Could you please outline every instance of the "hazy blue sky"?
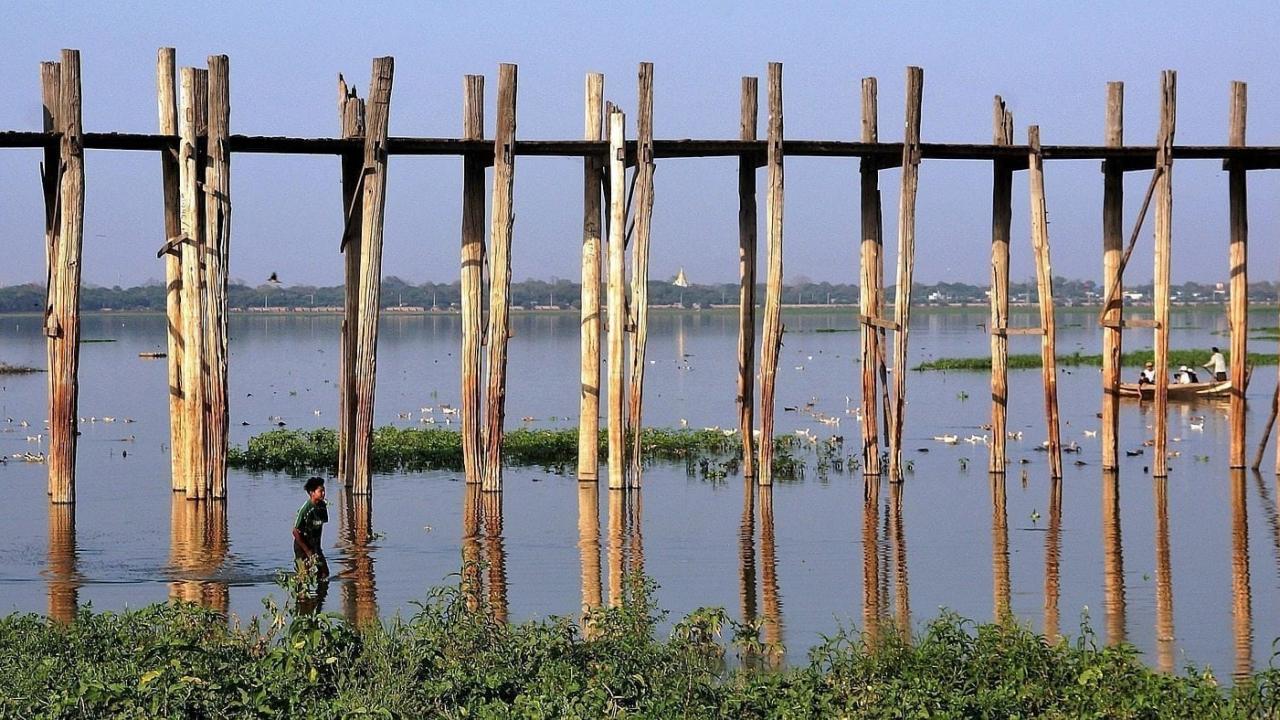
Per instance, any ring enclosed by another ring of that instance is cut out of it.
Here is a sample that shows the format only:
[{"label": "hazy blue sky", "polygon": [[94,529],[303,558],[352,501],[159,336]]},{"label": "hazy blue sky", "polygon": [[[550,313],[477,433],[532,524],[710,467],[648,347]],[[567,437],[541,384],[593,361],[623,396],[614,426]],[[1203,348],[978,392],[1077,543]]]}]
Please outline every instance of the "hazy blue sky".
[{"label": "hazy blue sky", "polygon": [[[925,68],[923,136],[926,141],[989,142],[992,94],[1003,94],[1014,113],[1019,143],[1031,122],[1041,125],[1043,143],[1101,144],[1106,81],[1126,81],[1126,139],[1152,144],[1157,124],[1159,70],[1179,70],[1178,143],[1222,145],[1226,142],[1229,80],[1249,82],[1249,142],[1280,145],[1280,74],[1276,73],[1280,3],[909,2],[756,4],[744,2],[664,3],[387,3],[365,11],[363,3],[275,3],[223,1],[215,3],[8,3],[0,27],[0,62],[8,100],[0,105],[0,129],[39,129],[38,63],[68,46],[82,50],[85,130],[155,131],[154,59],[158,46],[177,46],[180,65],[202,65],[211,52],[230,55],[233,133],[332,137],[337,131],[335,77],[343,71],[364,93],[372,57],[389,53],[397,60],[390,121],[392,135],[460,135],[462,75],[484,72],[492,109],[498,62],[519,63],[518,138],[581,138],[584,73],[605,72],[607,97],[627,110],[634,108],[637,63],[655,62],[655,127],[658,138],[731,138],[737,135],[739,78],[783,61],[786,135],[798,139],[856,139],[860,77],[879,77],[882,140],[901,138],[904,67],[914,64]],[[336,157],[242,155],[233,157],[232,277],[258,284],[274,271],[287,283],[340,283],[340,175]],[[730,281],[736,277],[736,159],[660,160],[656,175],[652,270],[654,278],[671,277],[681,265],[694,282]],[[132,284],[163,276],[154,252],[162,241],[159,160],[155,153],[90,151],[88,157],[84,279],[97,284]],[[458,274],[461,160],[395,157],[390,164],[384,272],[416,280],[452,281]],[[794,158],[786,162],[785,266],[788,279],[856,280],[857,174],[854,160]],[[986,163],[925,161],[920,180],[917,279],[987,282],[990,229],[990,167]],[[516,165],[514,269],[518,278],[578,277],[581,228],[581,159],[520,158]],[[1216,161],[1182,161],[1175,164],[1174,279],[1226,279],[1226,181]],[[1045,178],[1055,273],[1082,278],[1099,276],[1101,178],[1098,162],[1050,163]],[[35,150],[0,150],[0,284],[43,280],[42,217]],[[1253,279],[1278,279],[1276,174],[1256,171],[1250,179]],[[1025,172],[1016,177],[1014,276],[1031,276]],[[881,174],[890,262],[896,246],[897,171]],[[1151,277],[1149,226],[1131,264],[1135,281]],[[1136,172],[1126,182],[1130,226],[1149,175]]]}]

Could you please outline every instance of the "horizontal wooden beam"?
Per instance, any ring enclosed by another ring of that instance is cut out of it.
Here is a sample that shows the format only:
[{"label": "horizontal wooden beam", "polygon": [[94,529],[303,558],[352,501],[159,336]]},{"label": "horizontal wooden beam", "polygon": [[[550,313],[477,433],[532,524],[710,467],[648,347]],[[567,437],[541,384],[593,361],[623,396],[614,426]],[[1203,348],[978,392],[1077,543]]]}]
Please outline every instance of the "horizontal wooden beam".
[{"label": "horizontal wooden beam", "polygon": [[[275,154],[340,154],[362,150],[358,139],[233,135],[229,139],[232,152]],[[883,169],[900,165],[902,143],[868,143],[848,141],[784,140],[784,154],[793,156],[871,158]],[[1125,170],[1152,170],[1157,149],[1153,146],[1044,145],[1041,150],[1045,160],[1103,160]],[[763,158],[766,152],[766,141],[680,139],[654,140],[654,158],[740,157]],[[994,161],[1006,162],[1015,169],[1025,169],[1029,148],[1024,145],[998,145],[955,143],[921,143],[923,159]],[[1173,156],[1179,159],[1207,159],[1239,162],[1246,169],[1280,169],[1280,146],[1204,146],[1174,146]],[[391,155],[492,156],[492,139],[469,140],[448,138],[388,137],[387,150]],[[176,148],[176,139],[160,134],[87,132],[83,134],[85,149],[106,150],[159,150]],[[583,140],[516,140],[512,151],[518,156],[585,157],[605,154],[607,143]],[[39,148],[58,145],[59,134],[33,131],[0,131],[0,148]],[[627,142],[627,156],[634,156],[635,142]]]},{"label": "horizontal wooden beam", "polygon": [[1100,323],[1101,327],[1118,328],[1159,328],[1161,323],[1151,318],[1129,318],[1121,322],[1104,322]]},{"label": "horizontal wooden beam", "polygon": [[859,318],[860,323],[889,330],[896,331],[901,330],[899,325],[896,321],[864,315],[860,315]]}]

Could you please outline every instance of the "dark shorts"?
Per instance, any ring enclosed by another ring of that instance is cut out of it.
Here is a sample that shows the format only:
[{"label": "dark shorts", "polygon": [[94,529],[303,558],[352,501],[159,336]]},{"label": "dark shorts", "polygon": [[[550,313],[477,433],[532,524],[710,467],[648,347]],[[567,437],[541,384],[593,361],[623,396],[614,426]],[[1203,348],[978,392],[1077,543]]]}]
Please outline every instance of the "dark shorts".
[{"label": "dark shorts", "polygon": [[1229,378],[1228,373],[1225,372],[1215,373],[1215,379],[1220,382],[1227,381]]}]

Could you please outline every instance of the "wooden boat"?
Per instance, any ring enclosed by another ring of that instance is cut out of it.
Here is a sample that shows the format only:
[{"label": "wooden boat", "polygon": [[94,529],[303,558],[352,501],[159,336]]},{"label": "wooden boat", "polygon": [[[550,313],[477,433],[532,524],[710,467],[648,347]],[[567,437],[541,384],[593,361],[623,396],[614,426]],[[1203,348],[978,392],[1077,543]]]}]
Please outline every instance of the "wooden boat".
[{"label": "wooden boat", "polygon": [[[1213,381],[1182,384],[1168,384],[1168,400],[1173,401],[1186,401],[1191,400],[1228,397],[1232,389],[1231,381]],[[1121,383],[1119,389],[1120,397],[1137,398],[1144,401],[1154,399],[1155,386],[1151,384]]]},{"label": "wooden boat", "polygon": [[153,359],[166,358],[168,353],[162,352],[139,352],[137,357],[144,359]]}]

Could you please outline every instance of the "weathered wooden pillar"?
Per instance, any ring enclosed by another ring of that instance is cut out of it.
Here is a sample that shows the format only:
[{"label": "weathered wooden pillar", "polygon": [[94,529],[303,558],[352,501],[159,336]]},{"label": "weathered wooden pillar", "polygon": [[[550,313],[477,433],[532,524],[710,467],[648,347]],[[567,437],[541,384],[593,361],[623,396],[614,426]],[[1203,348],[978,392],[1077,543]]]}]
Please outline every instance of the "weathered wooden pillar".
[{"label": "weathered wooden pillar", "polygon": [[[363,158],[361,152],[348,150],[341,157],[344,228],[339,246],[344,258],[344,315],[340,329],[338,441],[338,478],[344,486],[351,487],[354,471],[354,448],[357,401],[356,392],[357,347],[360,323],[360,287],[363,208]],[[354,87],[349,88],[343,76],[339,75],[338,82],[339,96],[338,107],[341,138],[350,139],[363,138],[365,133],[365,102],[358,97]]]},{"label": "weathered wooden pillar", "polygon": [[1126,641],[1126,608],[1122,532],[1120,507],[1119,474],[1114,470],[1104,469],[1102,480],[1102,524],[1104,595],[1104,611],[1107,645],[1117,645]]},{"label": "weathered wooden pillar", "polygon": [[1048,217],[1045,198],[1043,170],[1043,157],[1040,146],[1039,127],[1034,125],[1028,130],[1028,143],[1030,147],[1029,164],[1032,245],[1035,255],[1041,342],[1042,370],[1051,475],[1054,479],[1062,477],[1062,456],[1056,370],[1056,328],[1048,229]]},{"label": "weathered wooden pillar", "polygon": [[[177,154],[174,150],[161,151],[162,188],[164,212],[165,249],[163,253],[165,268],[167,339],[167,367],[170,425],[171,489],[176,492],[185,492],[184,470],[186,463],[183,423],[184,419],[181,383],[182,355],[185,343],[182,335],[180,246],[173,245],[181,236],[181,215],[179,189],[179,166]],[[178,135],[178,120],[175,87],[175,48],[162,48],[158,51],[156,83],[160,134],[172,137],[176,146]]]},{"label": "weathered wooden pillar", "polygon": [[[863,446],[863,471],[865,476],[877,476],[881,473],[880,460],[879,412],[877,403],[878,377],[883,369],[882,327],[875,322],[883,320],[883,246],[881,220],[881,200],[878,181],[881,161],[874,157],[863,157],[860,161],[860,205],[861,227],[860,256],[860,305],[861,393],[861,426]],[[878,102],[876,77],[862,79],[861,90],[861,142],[878,144]]]},{"label": "weathered wooden pillar", "polygon": [[[741,434],[743,447],[742,470],[744,478],[755,480],[757,447],[754,440],[756,283],[757,267],[757,224],[756,171],[760,164],[759,157],[753,154],[740,156],[738,160],[738,189],[739,199],[738,222],[739,250],[739,298],[737,364],[737,390],[738,428]],[[757,141],[758,109],[758,78],[748,76],[741,79],[740,106],[740,139],[744,141]]]},{"label": "weathered wooden pillar", "polygon": [[[486,159],[475,154],[466,154],[463,159],[463,178],[461,260],[460,280],[462,340],[461,357],[461,403],[460,413],[464,471],[466,483],[481,483],[484,472],[484,457],[482,453],[482,397],[479,379],[482,373],[483,295],[483,274],[485,255],[485,177]],[[464,79],[463,138],[469,140],[482,140],[484,132],[484,75],[467,75]]]},{"label": "weathered wooden pillar", "polygon": [[[42,70],[47,127],[51,122],[61,135],[56,162],[46,164],[46,203],[52,222],[47,228],[49,271],[48,298],[45,310],[45,333],[48,339],[50,397],[49,448],[48,463],[50,496],[53,503],[68,504],[75,502],[78,389],[78,370],[80,331],[79,308],[84,209],[84,178],[81,101],[80,59],[78,50],[63,50],[58,69]],[[58,88],[55,103],[51,83],[55,76]],[[54,193],[53,199],[47,193],[51,186]]]},{"label": "weathered wooden pillar", "polygon": [[[1230,398],[1230,416],[1231,420],[1229,462],[1230,468],[1243,468],[1245,464],[1246,422],[1246,405],[1245,394],[1247,382],[1248,290],[1247,258],[1248,236],[1247,184],[1245,167],[1241,161],[1229,161],[1227,165],[1229,184],[1230,232],[1229,254],[1230,304],[1229,310],[1230,332],[1230,378],[1232,386]],[[1236,80],[1231,85],[1229,144],[1234,147],[1243,147],[1246,143],[1247,85]]]},{"label": "weathered wooden pillar", "polygon": [[614,491],[625,487],[625,458],[623,369],[626,331],[625,310],[625,220],[626,216],[625,141],[625,115],[614,108],[609,114],[609,146],[608,171],[610,210],[608,236],[607,314],[608,348],[608,458],[609,488]]},{"label": "weathered wooden pillar", "polygon": [[627,425],[631,438],[629,470],[627,480],[628,487],[640,487],[642,460],[642,413],[648,322],[648,299],[649,257],[652,211],[654,199],[653,110],[653,63],[640,63],[638,83],[637,128],[636,153],[634,223],[634,243],[632,247],[632,277],[631,312],[634,329],[631,339],[630,387]]},{"label": "weathered wooden pillar", "polygon": [[[1102,463],[1104,471],[1118,469],[1119,388],[1121,373],[1123,326],[1122,261],[1123,245],[1123,169],[1117,160],[1105,160],[1102,165],[1104,178],[1103,215],[1103,285],[1108,289],[1107,304],[1103,309],[1102,324],[1102,418],[1101,429]],[[1107,86],[1107,100],[1105,142],[1108,147],[1119,147],[1123,145],[1123,82],[1109,82]]]},{"label": "weathered wooden pillar", "polygon": [[386,143],[395,60],[390,57],[374,58],[366,110],[366,130],[361,171],[362,178],[359,304],[356,351],[355,419],[351,482],[352,492],[358,494],[371,494],[371,451],[374,422],[374,407],[376,376],[376,354],[379,324],[384,216],[388,157]]},{"label": "weathered wooden pillar", "polygon": [[[598,482],[601,339],[600,297],[601,275],[602,188],[605,159],[601,156],[589,156],[584,159],[584,185],[580,343],[581,349],[579,419],[577,477],[582,482]],[[598,142],[603,139],[603,99],[604,75],[597,73],[588,73],[585,86],[585,140]],[[597,551],[597,593],[599,580]]]},{"label": "weathered wooden pillar", "polygon": [[[43,310],[43,331],[47,338],[46,351],[48,396],[51,408],[58,386],[53,371],[55,360],[55,345],[53,341],[57,331],[57,320],[53,313],[55,297],[58,293],[58,278],[54,273],[61,229],[61,191],[62,171],[60,146],[51,142],[46,142],[40,168],[45,216],[46,298]],[[61,66],[59,62],[50,61],[40,63],[42,98],[43,131],[47,133],[62,132],[59,117],[61,104]],[[56,486],[62,486],[62,479],[50,471],[47,480],[47,494],[52,498]]]},{"label": "weathered wooden pillar", "polygon": [[207,417],[205,413],[207,387],[205,375],[206,310],[203,289],[202,257],[206,249],[203,218],[204,202],[200,186],[203,180],[203,154],[200,149],[201,137],[207,133],[207,70],[185,67],[180,70],[179,155],[179,181],[181,216],[181,293],[183,353],[182,362],[183,414],[183,454],[187,461],[183,474],[183,484],[187,500],[204,499],[208,491]]},{"label": "weathered wooden pillar", "polygon": [[1176,72],[1167,70],[1162,73],[1161,112],[1155,169],[1159,174],[1156,187],[1154,296],[1153,300],[1154,322],[1155,387],[1154,398],[1154,459],[1152,467],[1153,476],[1159,478],[1167,477],[1168,412],[1168,354],[1170,278],[1173,198],[1172,183],[1173,146],[1176,122]]},{"label": "weathered wooden pillar", "polygon": [[760,382],[760,441],[758,477],[759,485],[772,485],[773,435],[777,371],[783,332],[781,309],[783,285],[783,258],[782,251],[784,198],[782,64],[774,62],[768,65],[768,92],[769,114],[767,130],[767,161],[768,179],[766,219],[767,258],[765,307],[762,334]]},{"label": "weathered wooden pillar", "polygon": [[991,535],[992,547],[993,621],[998,624],[1004,624],[1012,618],[1011,607],[1011,589],[1006,486],[1006,475],[1002,472],[991,472],[989,476],[992,506],[992,520]]},{"label": "weathered wooden pillar", "polygon": [[[992,251],[990,340],[992,365],[991,374],[991,440],[989,456],[989,473],[1004,473],[1006,468],[1007,412],[1008,396],[1007,373],[1009,312],[1009,250],[1011,233],[1013,168],[1008,162],[996,160],[993,164]],[[1013,145],[1013,118],[1001,96],[995,96],[993,108],[993,144],[1001,146]]]},{"label": "weathered wooden pillar", "polygon": [[898,262],[895,293],[895,338],[893,372],[892,414],[889,434],[890,474],[892,482],[901,482],[903,467],[901,445],[906,399],[907,357],[912,285],[914,272],[915,216],[920,156],[920,136],[923,83],[923,70],[917,67],[909,67],[907,71],[905,130],[902,164],[901,189],[898,218]]},{"label": "weathered wooden pillar", "polygon": [[517,68],[514,64],[501,64],[499,71],[494,156],[494,175],[490,237],[490,294],[488,334],[488,373],[485,406],[483,490],[498,491],[502,489],[502,447],[505,412],[507,353],[510,332],[509,327],[512,234],[514,218],[513,208],[514,148],[516,125]]},{"label": "weathered wooden pillar", "polygon": [[226,498],[226,457],[228,446],[228,355],[227,306],[230,224],[231,217],[229,132],[230,104],[228,56],[211,54],[208,58],[208,141],[203,193],[205,233],[204,274],[206,317],[205,355],[208,375],[208,409],[206,430],[208,454],[209,496],[216,499]]}]

